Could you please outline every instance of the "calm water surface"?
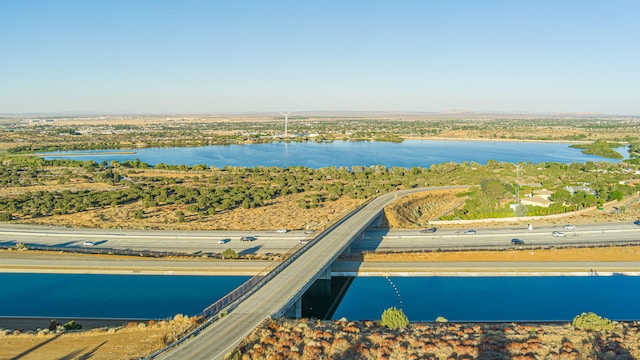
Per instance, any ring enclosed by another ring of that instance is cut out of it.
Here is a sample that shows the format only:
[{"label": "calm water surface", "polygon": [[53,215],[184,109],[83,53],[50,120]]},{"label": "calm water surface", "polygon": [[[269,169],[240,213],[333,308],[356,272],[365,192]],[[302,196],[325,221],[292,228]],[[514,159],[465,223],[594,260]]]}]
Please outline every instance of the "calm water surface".
[{"label": "calm water surface", "polygon": [[640,308],[637,300],[640,295],[640,277],[628,276],[576,276],[554,277],[541,276],[536,277],[359,277],[355,279],[333,316],[334,320],[343,317],[350,319],[379,319],[385,309],[393,306],[402,308],[411,321],[433,321],[440,315],[451,321],[566,321],[583,312],[594,312],[602,316],[616,320],[640,320]]},{"label": "calm water surface", "polygon": [[[132,155],[119,150],[64,152],[60,154],[77,154],[73,156],[43,156],[47,159],[68,158],[83,160],[93,160],[97,162],[116,160],[121,161],[138,159],[152,165],[162,163],[174,165],[183,164],[191,165],[200,164],[219,167],[230,166],[250,167],[265,166],[277,166],[281,167],[302,166],[311,168],[382,165],[386,167],[426,167],[435,164],[453,161],[459,163],[464,161],[485,164],[490,160],[513,162],[558,162],[563,163],[597,161],[619,162],[618,161],[581,153],[579,149],[571,148],[564,143],[454,141],[408,140],[401,143],[336,141],[332,143],[277,143],[179,148],[158,148],[136,149]],[[619,152],[628,157],[627,148],[619,148]]]},{"label": "calm water surface", "polygon": [[206,307],[233,290],[250,277],[243,276],[216,277],[210,276],[137,275],[43,274],[8,274],[0,274],[0,317],[47,317],[130,318],[155,319],[172,317],[176,314],[195,315],[199,313]]},{"label": "calm water surface", "polygon": [[[590,311],[615,320],[640,319],[640,307],[636,306],[640,293],[640,277],[622,276],[567,277],[360,277],[354,279],[331,318],[337,319],[343,317],[354,320],[379,319],[384,309],[394,306],[403,309],[411,321],[432,321],[439,315],[453,321],[566,321],[583,312]],[[249,277],[228,277],[149,275],[83,275],[61,274],[0,274],[0,281],[3,285],[0,294],[0,316],[6,317],[137,318],[168,318],[178,313],[194,315],[244,282]],[[334,299],[324,299],[325,302],[332,303]]]}]

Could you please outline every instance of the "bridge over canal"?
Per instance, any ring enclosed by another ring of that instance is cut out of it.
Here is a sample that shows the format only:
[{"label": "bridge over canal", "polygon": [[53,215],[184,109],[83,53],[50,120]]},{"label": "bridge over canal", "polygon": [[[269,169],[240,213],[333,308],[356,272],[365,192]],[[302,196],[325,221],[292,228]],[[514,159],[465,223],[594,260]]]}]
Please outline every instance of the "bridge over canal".
[{"label": "bridge over canal", "polygon": [[229,313],[205,327],[195,335],[156,357],[160,359],[223,359],[225,354],[231,351],[247,336],[266,319],[280,317],[288,313],[292,315],[299,315],[301,295],[319,278],[330,276],[331,264],[343,253],[348,250],[351,243],[369,226],[381,217],[383,208],[399,197],[426,190],[424,189],[411,189],[379,196],[357,211],[353,212],[335,226],[321,234],[306,247],[294,256],[287,266],[281,268],[256,290],[233,307]]}]

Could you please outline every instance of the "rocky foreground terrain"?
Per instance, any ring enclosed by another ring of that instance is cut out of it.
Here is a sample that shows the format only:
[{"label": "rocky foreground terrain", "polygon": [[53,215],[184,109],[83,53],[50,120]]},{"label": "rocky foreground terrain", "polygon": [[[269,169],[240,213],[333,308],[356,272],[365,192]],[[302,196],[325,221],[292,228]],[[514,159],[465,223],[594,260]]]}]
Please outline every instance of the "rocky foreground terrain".
[{"label": "rocky foreground terrain", "polygon": [[445,323],[424,323],[410,324],[408,328],[391,330],[372,321],[354,322],[342,319],[338,321],[294,320],[281,319],[267,322],[244,341],[238,349],[230,355],[231,359],[441,359],[634,359],[640,358],[640,324],[636,322],[616,322],[612,331],[581,331],[568,324],[468,323],[463,324]]}]

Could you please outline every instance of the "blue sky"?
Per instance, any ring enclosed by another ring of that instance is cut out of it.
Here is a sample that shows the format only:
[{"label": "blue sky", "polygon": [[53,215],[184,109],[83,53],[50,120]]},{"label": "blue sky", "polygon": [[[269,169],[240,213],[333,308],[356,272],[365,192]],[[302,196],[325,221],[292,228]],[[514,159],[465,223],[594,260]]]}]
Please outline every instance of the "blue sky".
[{"label": "blue sky", "polygon": [[381,1],[373,0],[309,1],[77,0],[0,0],[0,113],[58,112],[85,111],[104,113],[209,113],[301,111],[446,111],[450,110],[546,112],[590,112],[640,116],[640,0],[464,1],[451,0]]}]

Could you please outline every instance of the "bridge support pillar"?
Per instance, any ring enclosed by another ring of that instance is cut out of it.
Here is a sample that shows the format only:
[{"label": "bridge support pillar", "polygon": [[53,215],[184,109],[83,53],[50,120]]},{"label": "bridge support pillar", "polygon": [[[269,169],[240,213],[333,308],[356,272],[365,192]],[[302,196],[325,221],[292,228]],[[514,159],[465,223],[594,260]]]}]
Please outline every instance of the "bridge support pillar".
[{"label": "bridge support pillar", "polygon": [[318,279],[329,280],[331,280],[331,266],[329,266],[319,275]]},{"label": "bridge support pillar", "polygon": [[384,212],[382,212],[372,220],[369,226],[371,228],[378,228],[382,225],[382,221],[384,217]]},{"label": "bridge support pillar", "polygon": [[351,245],[347,246],[346,248],[341,255],[344,256],[350,256],[351,254]]},{"label": "bridge support pillar", "polygon": [[288,318],[293,318],[298,319],[302,317],[302,299],[298,298],[295,302],[290,308],[286,310],[284,316]]}]

